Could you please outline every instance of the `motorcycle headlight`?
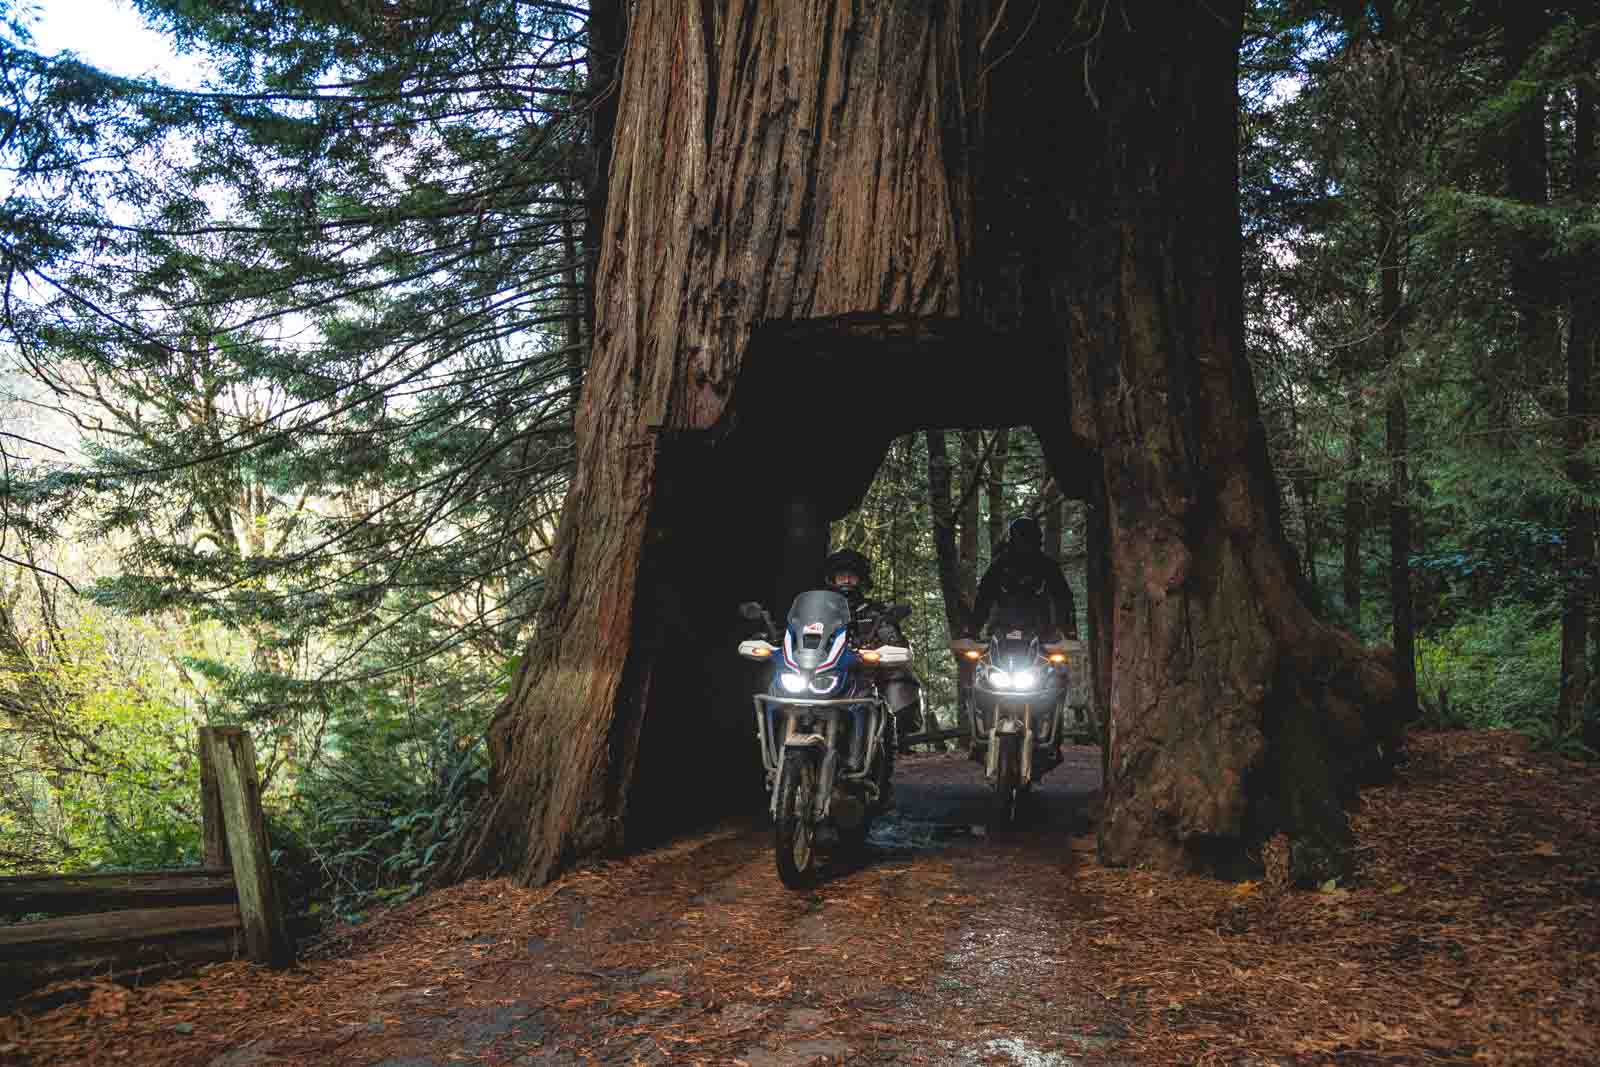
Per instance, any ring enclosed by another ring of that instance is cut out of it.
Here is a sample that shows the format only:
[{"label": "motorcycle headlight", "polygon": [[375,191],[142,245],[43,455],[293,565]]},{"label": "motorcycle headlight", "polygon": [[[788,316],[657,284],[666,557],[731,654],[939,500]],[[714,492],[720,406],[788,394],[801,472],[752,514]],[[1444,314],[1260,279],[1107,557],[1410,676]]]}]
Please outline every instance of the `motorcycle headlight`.
[{"label": "motorcycle headlight", "polygon": [[997,689],[1008,689],[1013,688],[1013,678],[1009,672],[997,669],[990,669],[987,677],[991,686]]},{"label": "motorcycle headlight", "polygon": [[792,693],[801,693],[807,688],[807,680],[803,675],[792,672],[785,672],[780,677],[780,682],[785,691]]},{"label": "motorcycle headlight", "polygon": [[812,692],[818,694],[826,694],[831,692],[839,685],[840,677],[836,672],[825,672],[814,675],[810,680],[809,687]]},{"label": "motorcycle headlight", "polygon": [[1022,670],[1014,673],[1011,677],[1013,688],[1020,690],[1031,690],[1036,687],[1038,680],[1037,672],[1030,670]]}]

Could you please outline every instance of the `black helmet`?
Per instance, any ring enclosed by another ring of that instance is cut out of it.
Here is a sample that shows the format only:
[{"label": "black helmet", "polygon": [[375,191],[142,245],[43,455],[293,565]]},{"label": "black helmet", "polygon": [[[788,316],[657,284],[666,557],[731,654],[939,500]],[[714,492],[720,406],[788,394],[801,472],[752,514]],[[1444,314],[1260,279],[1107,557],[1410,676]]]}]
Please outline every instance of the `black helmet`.
[{"label": "black helmet", "polygon": [[1042,550],[1043,536],[1042,528],[1036,518],[1024,515],[1015,519],[1010,523],[1008,530],[1008,542],[1012,548],[1026,548],[1036,551]]},{"label": "black helmet", "polygon": [[829,555],[824,562],[823,578],[826,585],[833,589],[835,577],[842,572],[855,575],[858,580],[853,589],[861,593],[872,587],[871,567],[867,559],[859,552],[853,549],[841,549]]}]

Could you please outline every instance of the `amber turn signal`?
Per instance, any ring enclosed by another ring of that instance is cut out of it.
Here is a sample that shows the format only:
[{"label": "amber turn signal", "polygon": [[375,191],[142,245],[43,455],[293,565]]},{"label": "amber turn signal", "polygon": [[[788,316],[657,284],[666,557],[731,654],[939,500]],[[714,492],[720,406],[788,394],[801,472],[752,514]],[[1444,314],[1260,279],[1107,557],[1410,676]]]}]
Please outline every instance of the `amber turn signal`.
[{"label": "amber turn signal", "polygon": [[1063,663],[1067,661],[1066,655],[1059,653],[1053,653],[1048,657],[1051,663]]},{"label": "amber turn signal", "polygon": [[877,662],[880,658],[880,653],[874,650],[863,651],[861,655],[863,659],[869,662]]},{"label": "amber turn signal", "polygon": [[967,659],[972,660],[976,660],[980,658],[980,652],[973,650],[967,650],[964,654]]}]

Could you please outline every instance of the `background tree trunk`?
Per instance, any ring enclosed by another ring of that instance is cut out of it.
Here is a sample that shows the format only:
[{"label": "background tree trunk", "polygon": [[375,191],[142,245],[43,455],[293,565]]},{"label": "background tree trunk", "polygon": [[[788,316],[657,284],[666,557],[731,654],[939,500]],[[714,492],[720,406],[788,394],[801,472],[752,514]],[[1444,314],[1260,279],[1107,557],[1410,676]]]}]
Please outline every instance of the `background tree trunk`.
[{"label": "background tree trunk", "polygon": [[[1376,761],[1398,741],[1392,674],[1359,651],[1352,638],[1318,622],[1301,599],[1296,565],[1281,530],[1278,498],[1243,342],[1235,158],[1237,5],[1156,12],[1151,6],[1107,21],[1087,51],[1089,106],[1064,107],[1071,120],[1063,138],[1078,152],[1073,201],[1103,205],[1098,212],[1072,212],[1076,228],[1061,242],[1074,258],[1058,278],[1055,305],[1071,307],[1069,348],[1073,353],[1073,428],[1103,456],[1113,583],[1106,797],[1099,844],[1106,861],[1226,871],[1243,867],[1239,844],[1280,828],[1291,834],[1293,869],[1304,880],[1347,872],[1349,832],[1345,811],[1364,761]],[[1196,200],[1216,207],[1195,213]]]},{"label": "background tree trunk", "polygon": [[1390,379],[1386,413],[1386,445],[1389,465],[1390,575],[1391,623],[1395,653],[1397,700],[1402,708],[1416,708],[1415,630],[1411,582],[1412,531],[1408,447],[1408,417],[1405,392],[1405,370],[1403,361],[1402,292],[1407,237],[1400,223],[1398,196],[1380,196],[1381,234],[1378,270],[1380,295],[1379,322],[1383,362]]},{"label": "background tree trunk", "polygon": [[[1502,434],[1509,433],[1511,399],[1531,390],[1531,383],[1546,379],[1545,370],[1559,370],[1557,325],[1552,304],[1560,290],[1546,263],[1544,241],[1529,235],[1513,242],[1508,263],[1509,298],[1516,313],[1517,346],[1502,348],[1491,379],[1492,425]],[[1509,199],[1538,208],[1549,203],[1549,155],[1546,130],[1546,102],[1541,92],[1528,92],[1517,107],[1506,152],[1506,189]],[[1544,5],[1505,4],[1502,9],[1502,56],[1507,84],[1518,81],[1550,26],[1550,18]]]},{"label": "background tree trunk", "polygon": [[[1062,490],[1103,503],[1111,582],[1099,583],[1111,713],[1104,858],[1174,868],[1237,869],[1262,836],[1285,828],[1303,843],[1306,876],[1339,867],[1353,769],[1390,738],[1391,675],[1345,636],[1316,623],[1299,598],[1244,351],[1235,181],[1236,63],[1242,4],[1130,2],[1111,12],[1049,2],[885,3],[640,0],[631,18],[599,276],[594,352],[578,414],[578,460],[536,636],[491,735],[492,801],[456,872],[506,866],[538,881],[575,853],[647,840],[661,825],[763,800],[748,746],[751,675],[733,654],[739,600],[762,599],[782,610],[798,560],[781,557],[795,497],[824,525],[860,500],[892,437],[919,428],[1033,425]],[[859,396],[898,396],[909,372],[926,391],[842,429],[810,421],[796,395],[827,396],[844,373]],[[1004,354],[974,376],[972,352]]]},{"label": "background tree trunk", "polygon": [[[1591,385],[1596,312],[1595,279],[1580,268],[1569,285],[1571,307],[1567,353],[1566,469],[1574,491],[1566,537],[1566,575],[1562,619],[1562,685],[1559,697],[1559,726],[1568,733],[1581,723],[1589,684],[1587,639],[1594,586],[1595,510],[1590,500],[1593,473],[1586,456],[1592,412]],[[1574,133],[1574,193],[1580,201],[1587,201],[1594,195],[1596,158],[1595,101],[1594,86],[1580,82],[1576,94]]]},{"label": "background tree trunk", "polygon": [[1042,509],[1043,547],[1045,553],[1053,558],[1059,559],[1062,553],[1064,514],[1063,496],[1052,480],[1046,487]]},{"label": "background tree trunk", "polygon": [[[964,486],[959,507],[959,555],[963,603],[969,608],[976,603],[978,580],[980,537],[980,502],[977,494],[978,480],[981,476],[979,434],[969,431],[961,435],[961,470],[964,481],[956,483]],[[972,620],[971,625],[981,625],[981,620]]]},{"label": "background tree trunk", "polygon": [[589,119],[586,142],[589,155],[587,168],[583,168],[586,225],[583,230],[583,253],[585,338],[593,339],[595,326],[595,284],[607,218],[608,183],[621,90],[621,67],[627,32],[627,0],[589,0],[587,27],[587,78],[586,91]]},{"label": "background tree trunk", "polygon": [[951,467],[944,430],[928,430],[926,434],[928,458],[928,479],[930,510],[941,589],[945,609],[948,632],[954,636],[962,631],[968,611],[962,593],[956,538],[953,502],[951,498]]},{"label": "background tree trunk", "polygon": [[1415,629],[1410,568],[1412,548],[1412,524],[1409,500],[1408,417],[1402,382],[1397,382],[1390,397],[1386,414],[1387,442],[1390,467],[1389,509],[1390,515],[1390,568],[1391,625],[1393,636],[1398,701],[1402,707],[1417,707],[1417,688],[1415,664]]},{"label": "background tree trunk", "polygon": [[1009,441],[1009,428],[1001,428],[996,431],[996,437],[991,446],[985,474],[988,511],[988,527],[990,558],[995,558],[1004,542],[1008,519],[1005,492],[1005,475]]},{"label": "background tree trunk", "polygon": [[1303,565],[1307,584],[1314,589],[1319,585],[1317,559],[1320,548],[1318,534],[1317,489],[1311,479],[1301,476],[1296,481],[1296,496],[1300,503],[1303,519]]},{"label": "background tree trunk", "polygon": [[1362,596],[1361,573],[1361,542],[1364,531],[1364,505],[1361,469],[1362,463],[1362,399],[1359,387],[1353,383],[1349,390],[1351,411],[1345,463],[1346,475],[1342,533],[1343,541],[1342,587],[1347,619],[1353,624],[1360,623]]}]

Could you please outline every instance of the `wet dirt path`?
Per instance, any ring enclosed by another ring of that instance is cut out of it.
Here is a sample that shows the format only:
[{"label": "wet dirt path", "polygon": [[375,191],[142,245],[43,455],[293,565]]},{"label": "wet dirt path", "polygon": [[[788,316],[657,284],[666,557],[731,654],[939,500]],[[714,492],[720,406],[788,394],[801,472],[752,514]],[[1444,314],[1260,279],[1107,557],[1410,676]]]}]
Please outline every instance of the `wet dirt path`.
[{"label": "wet dirt path", "polygon": [[358,926],[339,929],[289,971],[226,962],[133,989],[100,981],[58,1008],[0,1017],[0,1067],[174,1067],[678,1064],[796,1067],[820,1063],[969,1065],[1270,1067],[1385,1064],[1593,1066],[1600,1039],[1599,771],[1533,750],[1505,732],[1418,733],[1396,782],[1366,789],[1352,821],[1363,858],[1357,879],[1306,893],[1264,881],[1228,883],[1099,866],[1086,829],[1098,762],[1089,748],[1051,777],[1030,823],[1011,833],[988,833],[979,769],[958,757],[906,759],[897,775],[898,813],[877,829],[865,860],[833,869],[811,893],[794,894],[779,887],[765,818],[727,823],[618,862],[581,865],[547,887],[525,888],[503,879],[468,882],[417,898]]},{"label": "wet dirt path", "polygon": [[547,900],[541,934],[517,940],[491,929],[462,931],[460,968],[437,986],[370,990],[366,1002],[342,1013],[353,1021],[336,1032],[260,1038],[199,1062],[219,1067],[283,1064],[369,1064],[384,1067],[694,1063],[792,1067],[821,1063],[1015,1064],[1030,1067],[1115,1064],[1121,1023],[1105,998],[1072,982],[1073,938],[1094,936],[1094,914],[1071,887],[1075,866],[1093,858],[1086,806],[1098,784],[1098,749],[1079,748],[1029,800],[1020,827],[990,833],[981,767],[958,754],[903,759],[896,774],[896,811],[877,825],[862,860],[831,865],[811,893],[790,893],[776,880],[766,819],[741,821],[587,876],[569,876]]}]

